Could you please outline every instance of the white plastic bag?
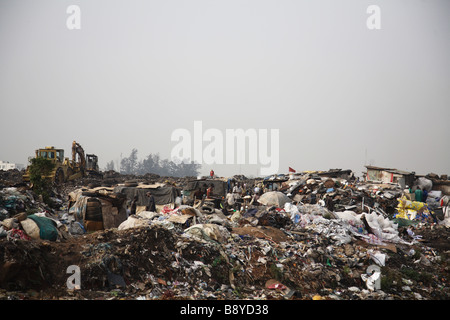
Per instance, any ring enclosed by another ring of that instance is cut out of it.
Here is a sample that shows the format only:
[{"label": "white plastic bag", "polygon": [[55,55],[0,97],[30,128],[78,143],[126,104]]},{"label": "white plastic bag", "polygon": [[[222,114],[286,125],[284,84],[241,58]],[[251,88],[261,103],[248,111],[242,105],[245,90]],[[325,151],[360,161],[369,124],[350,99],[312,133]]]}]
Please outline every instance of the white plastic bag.
[{"label": "white plastic bag", "polygon": [[27,218],[27,219],[21,221],[20,223],[25,232],[30,238],[35,239],[40,239],[40,230],[37,224],[31,219]]}]

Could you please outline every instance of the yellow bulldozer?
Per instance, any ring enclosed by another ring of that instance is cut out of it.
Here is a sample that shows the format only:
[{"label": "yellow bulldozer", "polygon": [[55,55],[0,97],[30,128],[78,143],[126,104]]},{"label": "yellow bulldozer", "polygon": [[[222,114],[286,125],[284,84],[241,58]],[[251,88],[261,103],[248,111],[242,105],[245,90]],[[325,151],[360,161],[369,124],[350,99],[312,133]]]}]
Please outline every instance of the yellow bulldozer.
[{"label": "yellow bulldozer", "polygon": [[[55,166],[51,173],[43,178],[51,180],[57,184],[76,179],[81,177],[90,175],[101,176],[98,165],[98,157],[93,154],[85,155],[84,150],[76,141],[73,141],[72,146],[72,160],[64,156],[64,149],[57,149],[52,146],[39,149],[35,151],[35,156],[38,157],[47,159],[53,162]],[[23,181],[28,182],[30,181],[30,177],[29,168],[27,168],[26,172],[23,176]]]}]

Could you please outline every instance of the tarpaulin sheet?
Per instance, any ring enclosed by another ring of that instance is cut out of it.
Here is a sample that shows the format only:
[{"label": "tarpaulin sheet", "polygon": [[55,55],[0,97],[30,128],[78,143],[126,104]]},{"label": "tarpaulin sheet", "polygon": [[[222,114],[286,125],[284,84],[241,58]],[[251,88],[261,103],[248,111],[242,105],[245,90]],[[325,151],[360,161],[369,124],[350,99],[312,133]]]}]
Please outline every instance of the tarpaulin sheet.
[{"label": "tarpaulin sheet", "polygon": [[138,198],[137,206],[146,206],[148,202],[148,198],[145,194],[150,191],[154,197],[156,205],[162,205],[174,203],[177,196],[180,196],[180,191],[178,188],[171,186],[152,188],[126,187],[124,186],[118,186],[114,188],[114,192],[117,193],[125,194],[128,200],[132,200],[136,194]]},{"label": "tarpaulin sheet", "polygon": [[58,232],[54,222],[50,219],[45,217],[39,217],[33,214],[34,215],[29,215],[28,218],[33,220],[38,226],[40,231],[39,232],[40,238],[44,240],[56,241],[58,236]]},{"label": "tarpaulin sheet", "polygon": [[226,195],[227,187],[227,183],[223,181],[219,180],[197,180],[193,181],[189,181],[184,190],[193,192],[199,189],[205,188],[205,184],[208,189],[212,183],[214,187],[213,194],[221,197]]},{"label": "tarpaulin sheet", "polygon": [[430,212],[427,203],[416,201],[410,201],[405,196],[401,198],[397,199],[398,203],[397,209],[398,213],[394,217],[399,218],[413,220],[415,219],[420,220],[424,220],[429,216]]}]

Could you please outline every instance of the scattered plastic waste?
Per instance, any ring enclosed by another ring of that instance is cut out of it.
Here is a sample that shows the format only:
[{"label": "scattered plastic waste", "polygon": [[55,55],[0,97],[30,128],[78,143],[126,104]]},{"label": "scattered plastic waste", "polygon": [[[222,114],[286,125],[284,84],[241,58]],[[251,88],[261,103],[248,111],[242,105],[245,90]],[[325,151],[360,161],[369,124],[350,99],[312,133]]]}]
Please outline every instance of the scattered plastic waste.
[{"label": "scattered plastic waste", "polygon": [[[239,205],[229,207],[219,198],[192,200],[185,191],[180,197],[174,188],[182,189],[191,182],[179,179],[168,187],[161,182],[150,185],[137,183],[93,188],[70,186],[53,194],[53,207],[46,204],[26,186],[0,188],[0,238],[2,251],[0,289],[15,284],[15,293],[0,291],[0,299],[12,296],[36,297],[34,291],[49,285],[53,289],[51,299],[131,299],[144,300],[167,299],[294,299],[319,300],[366,299],[448,299],[446,253],[449,249],[448,200],[444,192],[429,191],[430,201],[424,202],[415,201],[410,191],[397,185],[355,181],[339,177],[307,173],[287,178],[279,175],[271,179],[245,181]],[[133,215],[128,206],[135,194],[146,194],[148,189],[162,188],[161,197],[171,203],[157,204],[157,211],[149,211],[139,202]],[[69,275],[60,271],[75,263],[82,272],[81,285],[74,291],[64,286]],[[278,190],[265,200],[255,202],[252,189],[264,195],[269,191],[264,185],[277,183]],[[20,267],[15,270],[33,270],[32,273],[16,272],[6,266],[13,263]]]}]

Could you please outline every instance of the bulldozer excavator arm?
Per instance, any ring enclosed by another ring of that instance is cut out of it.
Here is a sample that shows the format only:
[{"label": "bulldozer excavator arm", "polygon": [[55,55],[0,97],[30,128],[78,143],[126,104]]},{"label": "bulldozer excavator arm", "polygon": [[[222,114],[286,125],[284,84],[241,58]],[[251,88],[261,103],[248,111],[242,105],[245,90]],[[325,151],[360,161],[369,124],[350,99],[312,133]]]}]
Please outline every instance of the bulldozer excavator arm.
[{"label": "bulldozer excavator arm", "polygon": [[84,172],[86,167],[86,159],[84,151],[80,144],[79,144],[75,141],[73,141],[72,146],[72,159],[73,163],[76,163],[76,156],[78,153],[79,159],[79,167],[82,172]]}]

